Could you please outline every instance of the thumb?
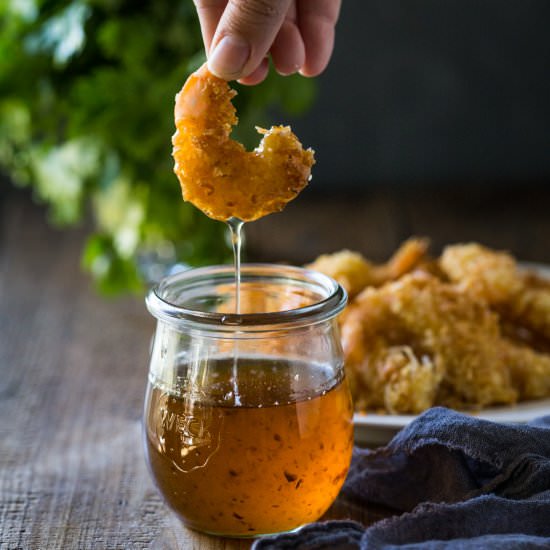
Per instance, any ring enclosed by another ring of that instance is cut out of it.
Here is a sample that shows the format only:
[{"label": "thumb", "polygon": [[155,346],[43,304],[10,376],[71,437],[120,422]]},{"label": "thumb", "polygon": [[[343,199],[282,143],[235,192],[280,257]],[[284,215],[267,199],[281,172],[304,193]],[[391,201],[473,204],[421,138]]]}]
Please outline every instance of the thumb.
[{"label": "thumb", "polygon": [[227,80],[233,80],[247,76],[257,68],[268,53],[283,22],[292,0],[229,0],[220,20],[211,46],[208,64],[210,71],[214,74]]}]

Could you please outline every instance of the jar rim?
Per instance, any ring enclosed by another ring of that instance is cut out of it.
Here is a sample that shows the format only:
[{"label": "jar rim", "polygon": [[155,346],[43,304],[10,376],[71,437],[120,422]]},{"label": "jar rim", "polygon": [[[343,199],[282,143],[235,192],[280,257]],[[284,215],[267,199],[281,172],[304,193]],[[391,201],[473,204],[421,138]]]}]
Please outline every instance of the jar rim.
[{"label": "jar rim", "polygon": [[147,294],[146,303],[149,312],[158,319],[180,328],[195,328],[199,330],[213,330],[217,332],[250,332],[267,330],[271,331],[292,328],[299,326],[315,324],[332,318],[342,311],[347,302],[347,294],[344,288],[332,278],[317,271],[306,268],[279,264],[270,264],[255,263],[241,265],[241,279],[244,281],[252,278],[278,280],[282,278],[308,285],[320,291],[324,296],[314,303],[288,310],[257,313],[223,313],[193,309],[176,304],[164,297],[168,289],[177,285],[196,283],[201,280],[212,280],[229,281],[234,280],[234,267],[230,265],[219,265],[187,269],[165,278],[152,288]]}]

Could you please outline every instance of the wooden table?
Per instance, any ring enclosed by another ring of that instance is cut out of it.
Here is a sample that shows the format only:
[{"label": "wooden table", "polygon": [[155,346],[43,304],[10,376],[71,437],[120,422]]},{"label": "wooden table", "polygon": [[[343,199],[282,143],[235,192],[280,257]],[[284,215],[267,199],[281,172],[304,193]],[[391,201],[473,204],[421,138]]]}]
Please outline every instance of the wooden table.
[{"label": "wooden table", "polygon": [[[140,420],[147,369],[148,347],[154,324],[138,297],[106,301],[96,296],[78,266],[84,230],[54,230],[45,224],[43,210],[32,205],[26,193],[7,193],[5,187],[0,193],[0,550],[61,548],[188,549],[248,549],[250,542],[207,537],[184,529],[162,503],[146,471],[140,436]],[[549,190],[521,190],[491,197],[480,194],[392,194],[379,191],[360,197],[323,198],[311,196],[290,206],[285,213],[270,217],[248,228],[248,240],[251,259],[306,262],[319,253],[344,247],[359,249],[378,259],[386,257],[402,239],[412,234],[432,235],[436,249],[446,242],[474,239],[508,249],[527,260],[550,262]],[[326,517],[349,517],[368,524],[388,515],[389,511],[376,508],[361,509],[339,498]]]}]

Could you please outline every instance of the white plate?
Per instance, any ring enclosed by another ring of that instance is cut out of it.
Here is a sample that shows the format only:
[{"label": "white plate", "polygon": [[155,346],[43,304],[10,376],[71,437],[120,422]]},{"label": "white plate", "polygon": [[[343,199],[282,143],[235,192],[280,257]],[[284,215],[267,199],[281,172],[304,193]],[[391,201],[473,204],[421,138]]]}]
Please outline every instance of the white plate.
[{"label": "white plate", "polygon": [[[354,418],[355,439],[357,443],[376,446],[385,444],[401,429],[418,417],[414,415],[403,415],[377,414],[373,413],[365,414],[355,413]],[[514,405],[486,408],[478,412],[463,411],[465,414],[469,414],[477,418],[490,421],[504,423],[525,423],[541,416],[550,415],[550,397],[538,400],[526,401]]]},{"label": "white plate", "polygon": [[[355,441],[361,445],[377,446],[386,444],[397,432],[415,419],[417,415],[398,415],[370,413],[366,414],[355,413],[354,418]],[[550,415],[550,398],[528,401],[512,405],[486,408],[476,413],[465,411],[465,414],[470,414],[478,418],[495,422],[508,423],[526,423],[539,416]],[[521,263],[522,267],[533,270],[542,276],[550,278],[550,265],[527,263]]]}]

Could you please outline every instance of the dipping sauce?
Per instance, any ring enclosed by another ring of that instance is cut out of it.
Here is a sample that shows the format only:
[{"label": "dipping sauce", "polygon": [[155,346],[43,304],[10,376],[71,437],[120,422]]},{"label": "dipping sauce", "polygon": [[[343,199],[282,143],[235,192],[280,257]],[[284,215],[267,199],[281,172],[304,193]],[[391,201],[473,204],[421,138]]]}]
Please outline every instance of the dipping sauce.
[{"label": "dipping sauce", "polygon": [[167,503],[189,527],[214,534],[236,536],[254,536],[291,530],[319,518],[335,499],[345,479],[350,462],[353,442],[352,409],[349,391],[341,369],[284,358],[243,356],[211,359],[200,367],[200,383],[193,392],[193,369],[187,365],[178,366],[177,377],[187,387],[180,393],[168,390],[154,380],[150,380],[146,398],[144,431],[146,452],[152,476]]}]

